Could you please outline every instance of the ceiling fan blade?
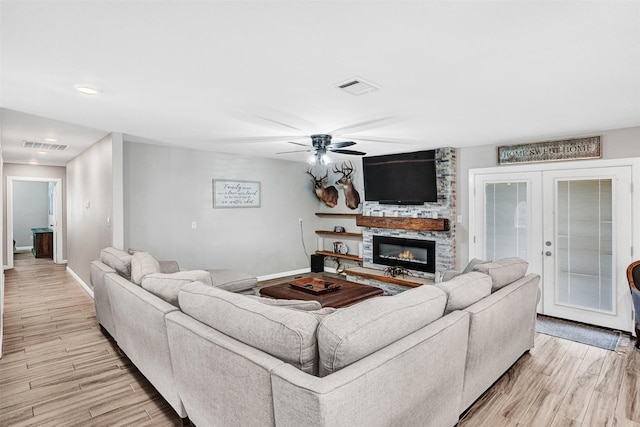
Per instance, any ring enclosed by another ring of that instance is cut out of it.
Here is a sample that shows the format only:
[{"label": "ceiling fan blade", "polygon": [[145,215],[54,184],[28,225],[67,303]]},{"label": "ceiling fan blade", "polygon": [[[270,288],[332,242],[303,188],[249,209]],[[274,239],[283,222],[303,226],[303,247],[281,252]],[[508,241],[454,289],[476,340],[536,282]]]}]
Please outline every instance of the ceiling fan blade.
[{"label": "ceiling fan blade", "polygon": [[362,155],[360,156],[367,155],[365,154],[367,153],[353,150],[338,149],[334,149],[336,150],[330,150],[335,153],[354,155]]},{"label": "ceiling fan blade", "polygon": [[415,141],[400,139],[391,138],[377,137],[372,137],[364,136],[362,137],[354,135],[348,137],[355,139],[359,141],[378,142],[384,143],[405,144],[414,145],[418,143]]},{"label": "ceiling fan blade", "polygon": [[314,147],[310,147],[308,144],[296,143],[298,142],[286,141],[291,144],[307,147],[312,148]]},{"label": "ceiling fan blade", "polygon": [[310,152],[315,150],[312,148],[311,148],[307,150],[296,150],[292,151],[278,152],[274,154],[284,154],[293,153],[306,152]]},{"label": "ceiling fan blade", "polygon": [[356,143],[352,141],[345,141],[343,142],[333,142],[329,145],[330,149],[331,147],[338,148],[342,148],[350,146],[357,144]]},{"label": "ceiling fan blade", "polygon": [[348,130],[352,132],[359,132],[375,128],[386,126],[393,123],[397,122],[400,118],[396,116],[388,116],[361,122],[341,127],[330,132],[332,134],[339,134],[344,132]]},{"label": "ceiling fan blade", "polygon": [[198,140],[204,142],[217,143],[248,143],[271,142],[275,142],[290,139],[299,139],[302,137],[299,135],[287,135],[283,136],[264,136],[242,137],[234,137],[214,139]]}]

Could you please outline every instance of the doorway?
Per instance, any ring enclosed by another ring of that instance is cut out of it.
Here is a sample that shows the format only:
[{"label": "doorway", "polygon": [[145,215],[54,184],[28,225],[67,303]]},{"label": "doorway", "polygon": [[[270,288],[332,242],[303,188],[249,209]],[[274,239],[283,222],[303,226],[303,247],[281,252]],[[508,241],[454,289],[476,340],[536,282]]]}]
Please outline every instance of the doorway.
[{"label": "doorway", "polygon": [[62,184],[62,180],[58,178],[20,177],[12,176],[7,176],[7,226],[6,243],[7,263],[6,268],[13,268],[14,264],[14,249],[13,245],[14,237],[14,184],[17,182],[44,182],[49,183],[50,204],[47,212],[48,226],[53,232],[53,263],[64,263],[62,237],[63,239],[62,220],[62,196],[61,192]]},{"label": "doorway", "polygon": [[470,217],[475,219],[470,223],[470,258],[494,259],[516,256],[529,261],[529,271],[541,274],[541,298],[538,305],[539,313],[571,320],[628,331],[632,330],[631,304],[625,272],[627,266],[632,260],[633,235],[632,165],[609,166],[609,162],[588,167],[546,166],[534,172],[531,166],[509,167],[500,171],[473,171],[473,187]]}]

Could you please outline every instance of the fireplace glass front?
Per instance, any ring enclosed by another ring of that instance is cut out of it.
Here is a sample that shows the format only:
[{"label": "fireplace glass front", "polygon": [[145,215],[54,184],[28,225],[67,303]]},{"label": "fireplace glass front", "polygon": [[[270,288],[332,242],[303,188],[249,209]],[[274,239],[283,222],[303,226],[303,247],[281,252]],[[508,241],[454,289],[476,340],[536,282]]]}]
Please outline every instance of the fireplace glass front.
[{"label": "fireplace glass front", "polygon": [[393,266],[401,266],[411,270],[421,271],[431,273],[435,273],[435,241],[378,236],[373,236],[373,262],[379,264]]}]

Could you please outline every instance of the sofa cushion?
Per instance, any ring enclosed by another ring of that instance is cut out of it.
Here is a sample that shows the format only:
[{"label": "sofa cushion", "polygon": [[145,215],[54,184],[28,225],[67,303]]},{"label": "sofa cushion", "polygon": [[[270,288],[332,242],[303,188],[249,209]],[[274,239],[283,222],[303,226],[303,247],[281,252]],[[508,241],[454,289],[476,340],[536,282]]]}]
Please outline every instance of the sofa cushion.
[{"label": "sofa cushion", "polygon": [[175,273],[180,271],[179,264],[175,261],[158,261],[159,263],[160,269],[160,273]]},{"label": "sofa cushion", "polygon": [[323,307],[318,301],[310,300],[312,301],[296,300],[278,299],[268,298],[252,295],[246,295],[245,297],[249,298],[264,304],[275,306],[300,310],[305,311],[310,311],[319,310]]},{"label": "sofa cushion", "polygon": [[209,271],[212,277],[212,286],[232,292],[239,292],[254,288],[257,286],[257,278],[248,274],[229,269],[214,269]]},{"label": "sofa cushion", "polygon": [[443,315],[447,298],[443,291],[431,285],[424,285],[393,296],[373,298],[339,310],[323,319],[318,328],[318,343],[320,363],[319,376],[325,376],[361,359],[425,326]]},{"label": "sofa cushion", "polygon": [[146,275],[154,273],[160,273],[160,266],[157,260],[147,252],[135,252],[131,259],[131,280],[136,284],[140,285],[142,280]]},{"label": "sofa cushion", "polygon": [[198,281],[211,286],[211,276],[207,271],[201,270],[192,270],[190,271],[182,271],[167,274],[163,273],[151,273],[143,277],[141,285],[144,289],[175,306],[178,306],[178,294],[181,287],[191,282]]},{"label": "sofa cushion", "polygon": [[471,272],[461,274],[446,282],[436,283],[436,286],[447,294],[447,302],[445,310],[445,315],[453,311],[463,309],[485,297],[491,294],[492,280],[490,276],[479,272]]},{"label": "sofa cushion", "polygon": [[211,287],[198,282],[193,282],[182,287],[179,293],[179,306],[184,313],[237,340],[265,352],[310,374],[317,374],[317,341],[316,336],[318,321],[315,316],[307,312],[264,304],[246,296]]},{"label": "sofa cushion", "polygon": [[127,280],[131,280],[131,264],[132,256],[126,252],[112,247],[108,247],[101,250],[100,257],[101,262],[107,265],[117,272],[121,276]]},{"label": "sofa cushion", "polygon": [[526,274],[528,266],[528,262],[516,257],[506,258],[490,262],[479,264],[475,266],[475,270],[488,275],[491,276],[492,282],[492,292],[493,292],[521,278]]}]

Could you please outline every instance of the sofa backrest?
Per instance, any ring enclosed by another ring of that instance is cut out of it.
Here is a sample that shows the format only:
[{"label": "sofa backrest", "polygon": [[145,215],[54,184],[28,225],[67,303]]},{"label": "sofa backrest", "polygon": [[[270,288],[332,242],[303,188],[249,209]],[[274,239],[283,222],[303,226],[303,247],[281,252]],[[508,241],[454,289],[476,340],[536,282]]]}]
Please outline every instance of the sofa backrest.
[{"label": "sofa backrest", "polygon": [[210,272],[202,270],[186,270],[169,274],[161,273],[150,273],[143,277],[141,283],[141,287],[164,300],[177,307],[179,290],[185,285],[197,281],[211,286],[212,281]]},{"label": "sofa backrest", "polygon": [[416,331],[443,316],[447,300],[446,294],[435,286],[425,285],[393,296],[373,298],[340,310],[326,317],[318,328],[318,342],[320,367],[319,376],[325,376],[355,362],[376,351]]},{"label": "sofa backrest", "polygon": [[318,321],[315,316],[307,312],[264,304],[243,295],[236,294],[197,282],[182,286],[179,293],[179,306],[182,311],[197,320],[239,341],[263,351],[308,373],[317,374],[317,340],[316,336]]}]

